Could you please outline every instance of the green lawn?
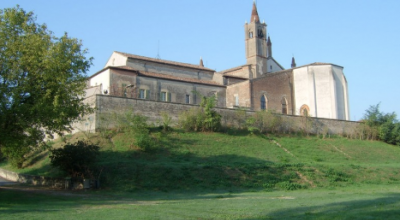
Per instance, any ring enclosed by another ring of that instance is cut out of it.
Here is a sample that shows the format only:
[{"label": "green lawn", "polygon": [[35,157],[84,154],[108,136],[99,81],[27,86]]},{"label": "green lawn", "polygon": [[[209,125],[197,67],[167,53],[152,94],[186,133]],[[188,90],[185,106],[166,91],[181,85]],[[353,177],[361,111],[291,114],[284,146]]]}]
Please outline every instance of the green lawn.
[{"label": "green lawn", "polygon": [[[194,219],[397,219],[400,214],[400,148],[377,141],[350,140],[338,137],[323,139],[311,136],[285,135],[250,135],[246,132],[229,130],[225,133],[197,133],[174,131],[167,134],[153,128],[152,135],[158,144],[147,153],[132,145],[132,137],[122,133],[114,135],[111,139],[104,139],[98,134],[91,135],[90,140],[101,145],[101,154],[97,166],[102,169],[101,178],[102,190],[85,192],[42,192],[20,191],[0,188],[0,219]],[[50,167],[48,153],[31,154],[24,168],[17,172],[38,175],[63,176],[62,172]],[[68,136],[69,143],[84,137],[80,135]],[[64,144],[59,139],[52,146],[59,147]],[[4,162],[0,166],[7,169],[14,169]]]},{"label": "green lawn", "polygon": [[[400,147],[376,141],[351,140],[339,137],[322,139],[314,136],[280,135],[250,135],[249,133],[236,130],[229,130],[224,133],[197,133],[176,131],[166,134],[154,129],[151,135],[157,139],[156,147],[147,152],[141,150],[132,145],[132,137],[123,133],[117,134],[108,140],[103,138],[98,134],[91,135],[90,140],[101,145],[101,154],[97,165],[102,171],[100,178],[104,189],[116,191],[133,192],[143,190],[161,191],[165,192],[173,190],[228,190],[232,192],[247,190],[291,190],[309,188],[320,188],[346,186],[351,186],[357,184],[400,184]],[[63,174],[50,166],[47,152],[30,156],[24,169],[14,171],[36,175],[63,176]],[[76,135],[67,137],[71,143],[82,137]],[[63,145],[62,141],[56,141],[53,146],[58,147]],[[0,166],[7,169],[13,169],[3,162]]]},{"label": "green lawn", "polygon": [[0,189],[0,219],[118,219],[397,219],[400,214],[400,187],[396,185],[373,185],[369,184],[331,189],[314,189],[291,191],[257,192],[244,192],[240,193],[197,191],[193,192],[156,192],[122,193],[93,192],[87,193],[77,192],[64,195],[46,192],[24,192]]}]

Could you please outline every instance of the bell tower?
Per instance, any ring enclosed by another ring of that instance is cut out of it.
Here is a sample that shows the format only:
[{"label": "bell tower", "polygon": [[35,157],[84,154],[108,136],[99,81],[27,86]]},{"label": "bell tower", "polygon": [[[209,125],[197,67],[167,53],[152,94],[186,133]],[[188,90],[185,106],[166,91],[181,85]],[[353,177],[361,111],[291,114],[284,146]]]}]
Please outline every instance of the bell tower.
[{"label": "bell tower", "polygon": [[264,21],[261,24],[257,10],[256,4],[254,1],[251,15],[250,22],[245,24],[245,48],[246,54],[247,64],[251,64],[255,65],[255,75],[253,75],[253,79],[254,78],[258,77],[267,72],[267,61],[268,53],[267,48],[268,50],[266,38],[267,34],[267,26]]}]

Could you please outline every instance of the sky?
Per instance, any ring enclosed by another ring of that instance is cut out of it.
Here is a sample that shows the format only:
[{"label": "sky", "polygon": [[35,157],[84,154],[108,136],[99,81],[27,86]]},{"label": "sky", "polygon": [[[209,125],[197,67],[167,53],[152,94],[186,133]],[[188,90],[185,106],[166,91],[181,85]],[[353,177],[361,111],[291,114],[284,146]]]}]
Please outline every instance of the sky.
[{"label": "sky", "polygon": [[[26,11],[32,11],[37,17],[36,22],[40,24],[46,23],[55,36],[60,37],[67,31],[69,37],[81,39],[84,47],[88,49],[88,56],[94,58],[93,65],[87,75],[92,75],[103,68],[113,51],[119,51],[144,56],[192,64],[198,64],[201,56],[206,67],[218,71],[245,64],[244,23],[250,21],[253,0],[116,0],[112,1],[98,0],[58,0],[54,1],[42,0],[2,0],[0,4],[0,8],[9,8],[18,5]],[[332,63],[344,67],[344,72],[348,83],[351,120],[360,120],[371,105],[380,104],[381,111],[385,113],[395,112],[400,120],[400,69],[395,65],[400,64],[400,1],[396,0],[272,0],[256,0],[260,20],[266,22],[267,30],[272,42],[272,55],[285,69],[290,68],[292,55],[296,60],[297,66],[318,62]]]}]

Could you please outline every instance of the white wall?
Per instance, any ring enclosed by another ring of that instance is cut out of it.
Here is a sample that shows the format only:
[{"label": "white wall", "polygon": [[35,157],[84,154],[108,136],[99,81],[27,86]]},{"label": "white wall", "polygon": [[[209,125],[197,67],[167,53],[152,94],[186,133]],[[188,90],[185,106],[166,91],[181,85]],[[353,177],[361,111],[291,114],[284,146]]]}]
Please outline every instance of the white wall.
[{"label": "white wall", "polygon": [[[267,67],[266,69],[268,73],[273,72],[275,72],[283,70],[273,59],[269,58],[267,60]],[[272,70],[271,68],[272,65]]]},{"label": "white wall", "polygon": [[127,64],[127,57],[124,56],[118,53],[114,52],[113,53],[109,59],[104,67],[104,68],[110,66],[126,66]]},{"label": "white wall", "polygon": [[110,69],[105,69],[105,70],[99,73],[90,79],[90,86],[97,86],[101,85],[101,94],[104,94],[104,90],[108,90],[106,91],[110,92]]},{"label": "white wall", "polygon": [[310,65],[293,69],[295,100],[295,109],[294,114],[299,115],[301,106],[305,104],[310,108],[310,115],[313,117],[349,120],[347,83],[344,76],[342,67],[327,64],[325,65]]}]

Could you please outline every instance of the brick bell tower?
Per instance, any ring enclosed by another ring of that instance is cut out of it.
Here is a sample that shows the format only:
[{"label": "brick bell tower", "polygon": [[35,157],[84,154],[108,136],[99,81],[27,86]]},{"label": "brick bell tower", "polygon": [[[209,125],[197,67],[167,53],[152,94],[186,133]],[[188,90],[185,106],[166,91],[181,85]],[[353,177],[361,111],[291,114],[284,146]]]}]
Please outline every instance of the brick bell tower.
[{"label": "brick bell tower", "polygon": [[254,1],[251,15],[250,22],[245,24],[245,48],[246,54],[247,64],[253,64],[255,67],[255,71],[253,74],[253,78],[256,78],[267,72],[267,64],[268,50],[266,38],[267,34],[267,26],[264,21],[261,24],[257,9],[256,4]]}]

